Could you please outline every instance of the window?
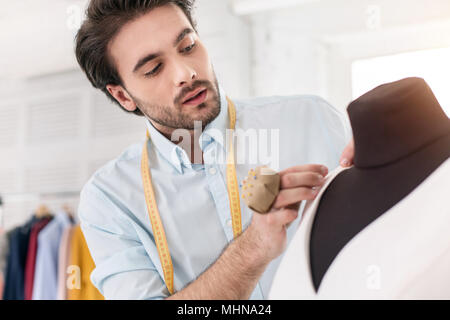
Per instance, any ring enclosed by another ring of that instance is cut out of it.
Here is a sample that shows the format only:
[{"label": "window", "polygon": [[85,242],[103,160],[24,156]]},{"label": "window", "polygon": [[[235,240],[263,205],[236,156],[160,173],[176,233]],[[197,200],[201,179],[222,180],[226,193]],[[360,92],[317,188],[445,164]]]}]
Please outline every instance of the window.
[{"label": "window", "polygon": [[446,114],[450,117],[450,48],[443,48],[439,49],[417,51],[354,61],[352,65],[352,90],[353,100],[366,92],[381,84],[394,81],[413,76],[423,78],[430,86]]}]

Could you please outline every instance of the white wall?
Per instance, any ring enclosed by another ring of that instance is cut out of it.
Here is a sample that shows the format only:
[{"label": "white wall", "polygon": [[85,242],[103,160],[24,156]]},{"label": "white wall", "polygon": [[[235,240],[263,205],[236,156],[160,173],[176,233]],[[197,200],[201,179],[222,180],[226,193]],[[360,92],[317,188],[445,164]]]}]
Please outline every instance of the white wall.
[{"label": "white wall", "polygon": [[[427,48],[450,47],[450,0],[284,0],[256,2],[252,0],[197,0],[195,17],[198,21],[200,36],[207,46],[220,82],[231,97],[301,94],[317,94],[344,110],[352,97],[351,63],[357,59]],[[94,170],[117,155],[128,145],[144,137],[144,127],[140,118],[128,115],[109,103],[101,93],[93,90],[78,69],[73,53],[73,38],[87,0],[22,0],[0,2],[0,154],[0,193],[22,193],[78,191]],[[23,221],[40,201],[35,199],[17,201],[10,196],[6,204],[6,226],[10,227]],[[267,4],[263,9],[246,11],[246,15],[235,15],[233,3]],[[75,206],[78,199],[74,196],[66,199]],[[50,197],[46,202],[52,205],[53,201]]]},{"label": "white wall", "polygon": [[[9,30],[22,26],[17,32],[0,32],[0,42],[6,43],[6,49],[2,53],[2,67],[0,91],[2,97],[0,104],[0,191],[5,197],[4,223],[7,229],[23,222],[31,215],[32,210],[43,201],[55,211],[65,202],[77,207],[79,190],[96,169],[118,155],[128,146],[143,139],[145,135],[145,126],[143,118],[127,114],[109,102],[102,92],[94,90],[78,68],[73,53],[73,40],[74,30],[70,30],[65,24],[73,12],[73,5],[82,5],[83,1],[55,1],[45,1],[39,7],[30,2],[28,10],[16,3],[10,6],[11,16],[0,18],[0,25]],[[199,32],[208,49],[220,82],[230,96],[249,96],[250,54],[249,27],[246,19],[233,15],[230,6],[224,0],[203,0],[198,2],[195,16],[198,21]],[[50,193],[70,192],[62,197],[47,196],[36,197],[36,193]],[[44,13],[50,4],[53,9]]]},{"label": "white wall", "polygon": [[[252,86],[251,91],[253,95],[290,94],[310,93],[320,95],[341,109],[345,109],[352,97],[351,63],[357,59],[423,49],[445,47],[450,47],[450,0],[337,0],[295,1],[284,0],[280,3],[300,3],[283,9],[260,12],[250,15],[252,35]],[[240,0],[245,3],[251,0]]]}]

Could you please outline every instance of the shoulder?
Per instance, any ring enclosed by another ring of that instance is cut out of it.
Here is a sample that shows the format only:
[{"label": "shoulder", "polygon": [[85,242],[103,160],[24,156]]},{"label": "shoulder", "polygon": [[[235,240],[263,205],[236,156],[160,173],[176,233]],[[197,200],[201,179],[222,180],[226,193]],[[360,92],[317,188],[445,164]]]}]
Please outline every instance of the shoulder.
[{"label": "shoulder", "polygon": [[134,144],[125,149],[119,156],[109,161],[94,172],[81,190],[79,203],[77,211],[81,222],[85,224],[103,225],[104,226],[110,223],[112,219],[120,219],[122,224],[129,212],[130,198],[134,197],[137,190],[141,188],[140,173],[140,160],[142,153],[143,141]]},{"label": "shoulder", "polygon": [[236,99],[237,118],[243,120],[255,117],[259,119],[269,119],[276,122],[278,120],[284,124],[288,124],[292,121],[298,124],[298,120],[301,119],[310,123],[316,123],[336,125],[347,127],[349,124],[343,110],[340,110],[332,105],[322,97],[314,95],[290,95],[286,96],[276,96]]},{"label": "shoulder", "polygon": [[278,95],[274,96],[268,96],[236,99],[236,103],[238,107],[238,109],[242,109],[256,107],[260,108],[269,107],[280,107],[287,108],[285,107],[304,108],[325,108],[331,111],[339,113],[339,110],[334,107],[324,99],[322,97],[315,95],[291,95],[281,96]]},{"label": "shoulder", "polygon": [[340,110],[332,105],[322,97],[314,95],[289,95],[285,96],[274,96],[236,99],[235,101],[237,112],[237,118],[241,117],[254,116],[256,113],[266,117],[272,117],[273,121],[279,118],[292,117],[293,120],[299,117],[306,119],[312,118],[311,119],[331,121],[345,122],[346,118],[343,110]]},{"label": "shoulder", "polygon": [[121,170],[122,168],[130,165],[134,165],[140,162],[141,154],[142,156],[143,141],[132,144],[128,147],[121,153],[115,158],[109,161],[105,164],[95,171],[91,178],[92,179],[100,178],[114,174]]},{"label": "shoulder", "polygon": [[128,179],[130,178],[129,173],[130,170],[137,170],[140,165],[140,161],[144,140],[133,144],[128,147],[115,158],[109,161],[95,171],[84,186],[81,192],[82,196],[88,189],[90,190],[115,183],[126,184]]}]

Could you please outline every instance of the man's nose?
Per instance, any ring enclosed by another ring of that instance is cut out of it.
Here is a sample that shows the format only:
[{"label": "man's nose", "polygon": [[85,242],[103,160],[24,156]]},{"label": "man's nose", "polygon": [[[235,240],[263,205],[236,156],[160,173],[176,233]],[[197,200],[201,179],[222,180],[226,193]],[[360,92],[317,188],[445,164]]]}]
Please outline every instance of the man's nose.
[{"label": "man's nose", "polygon": [[175,85],[180,87],[188,85],[189,86],[193,80],[197,79],[197,74],[195,70],[192,67],[185,63],[180,63],[175,66]]}]

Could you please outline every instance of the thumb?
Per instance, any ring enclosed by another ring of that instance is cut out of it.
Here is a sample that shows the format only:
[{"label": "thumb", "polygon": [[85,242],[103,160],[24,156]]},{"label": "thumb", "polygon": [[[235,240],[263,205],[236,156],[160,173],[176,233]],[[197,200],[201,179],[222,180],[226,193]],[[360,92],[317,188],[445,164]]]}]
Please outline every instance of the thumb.
[{"label": "thumb", "polygon": [[340,162],[341,166],[345,167],[349,167],[350,166],[353,164],[354,156],[354,139],[352,138],[347,146],[345,147],[340,159]]}]

